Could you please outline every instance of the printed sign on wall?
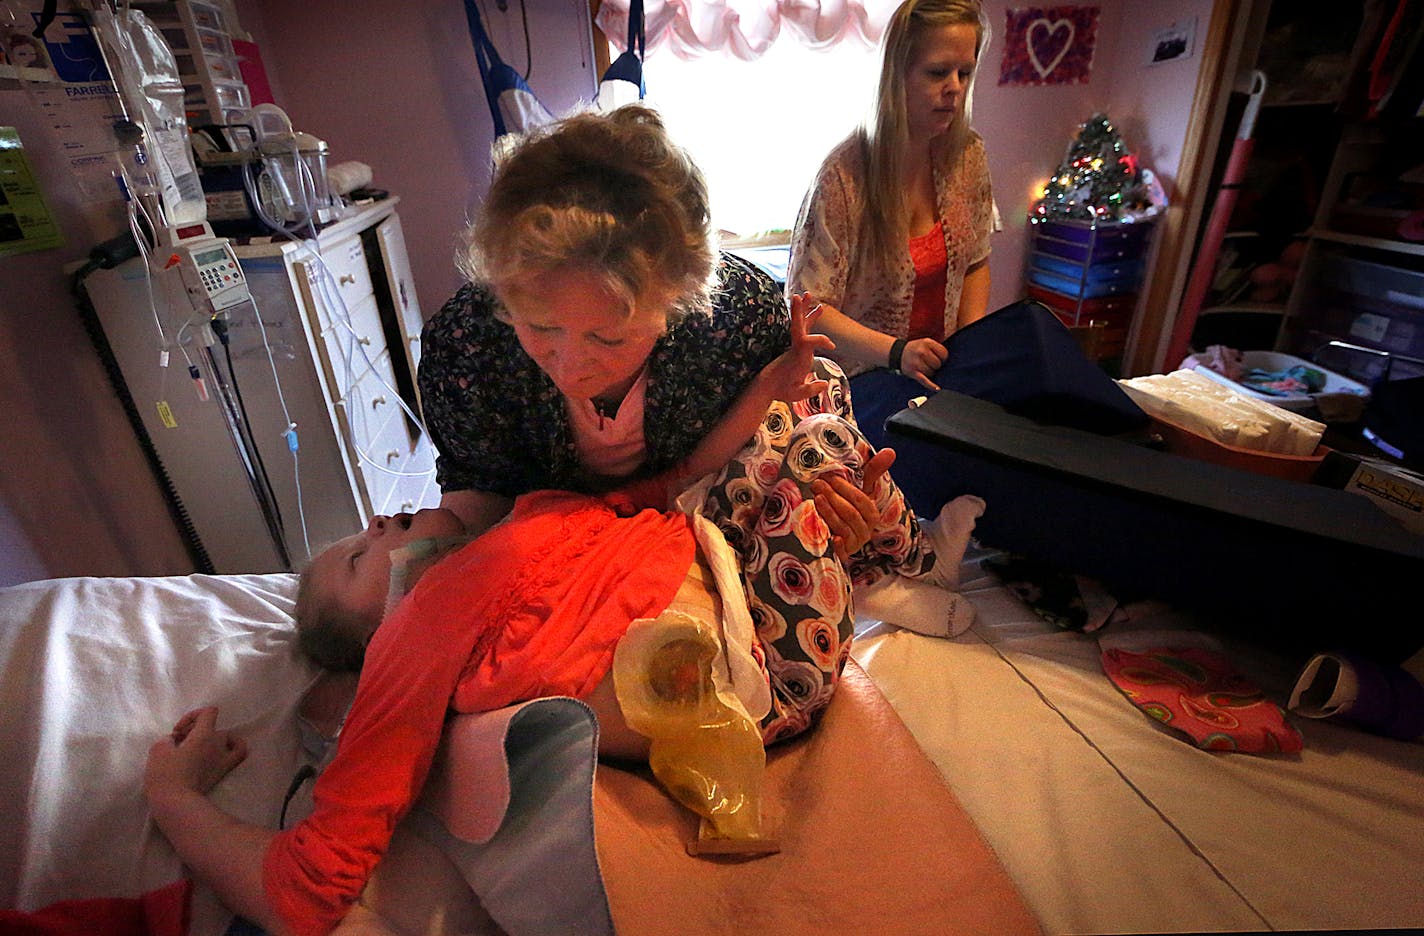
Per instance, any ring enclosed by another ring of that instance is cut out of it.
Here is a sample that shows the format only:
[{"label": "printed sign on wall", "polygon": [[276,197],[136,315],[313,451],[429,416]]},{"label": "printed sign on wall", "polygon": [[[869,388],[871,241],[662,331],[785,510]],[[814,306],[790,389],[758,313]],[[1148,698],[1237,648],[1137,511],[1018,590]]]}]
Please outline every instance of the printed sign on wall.
[{"label": "printed sign on wall", "polygon": [[18,132],[12,127],[0,127],[0,258],[23,252],[47,249],[63,244],[63,237],[49,212],[25,154]]},{"label": "printed sign on wall", "polygon": [[1099,8],[1088,6],[1058,6],[1014,9],[1007,10],[1003,57],[999,85],[1034,85],[1084,83],[1089,80],[1099,17]]}]

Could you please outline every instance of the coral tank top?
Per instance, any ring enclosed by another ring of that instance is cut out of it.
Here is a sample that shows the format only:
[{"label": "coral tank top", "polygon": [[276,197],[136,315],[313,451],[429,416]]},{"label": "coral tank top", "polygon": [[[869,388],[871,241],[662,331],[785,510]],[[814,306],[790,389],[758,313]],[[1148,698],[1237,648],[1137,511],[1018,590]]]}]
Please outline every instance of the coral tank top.
[{"label": "coral tank top", "polygon": [[923,235],[909,239],[909,251],[915,274],[912,304],[907,338],[911,340],[928,337],[942,342],[944,338],[945,300],[948,260],[941,221],[930,231]]}]

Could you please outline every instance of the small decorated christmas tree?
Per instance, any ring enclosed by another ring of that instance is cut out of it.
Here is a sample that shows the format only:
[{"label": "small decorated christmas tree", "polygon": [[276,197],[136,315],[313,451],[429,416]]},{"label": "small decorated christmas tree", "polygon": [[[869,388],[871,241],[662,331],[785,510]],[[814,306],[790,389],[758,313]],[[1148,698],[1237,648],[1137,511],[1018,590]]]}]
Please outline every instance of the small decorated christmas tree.
[{"label": "small decorated christmas tree", "polygon": [[1031,222],[1055,219],[1069,219],[1099,222],[1106,221],[1135,220],[1153,200],[1149,192],[1150,172],[1139,168],[1137,159],[1127,148],[1117,130],[1105,114],[1098,113],[1081,125],[1063,160],[1029,213]]}]

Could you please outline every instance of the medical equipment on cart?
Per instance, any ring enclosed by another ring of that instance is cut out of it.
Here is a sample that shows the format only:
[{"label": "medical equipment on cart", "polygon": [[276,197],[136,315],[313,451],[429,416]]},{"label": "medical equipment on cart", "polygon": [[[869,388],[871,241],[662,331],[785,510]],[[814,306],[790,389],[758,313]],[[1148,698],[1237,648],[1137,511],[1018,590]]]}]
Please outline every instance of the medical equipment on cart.
[{"label": "medical equipment on cart", "polygon": [[216,314],[250,299],[245,277],[229,242],[223,239],[180,245],[170,259],[170,263],[179,267],[184,284],[189,294],[199,303],[206,304]]},{"label": "medical equipment on cart", "polygon": [[[166,36],[136,10],[97,3],[85,14],[117,91],[121,114],[112,123],[118,145],[113,174],[124,197],[132,261],[125,263],[121,249],[100,245],[104,262],[91,262],[92,282],[76,281],[76,295],[91,304],[96,340],[141,444],[148,447],[179,519],[192,511],[193,523],[178,522],[200,567],[289,570],[312,543],[348,535],[352,509],[359,524],[390,503],[407,508],[393,493],[400,479],[433,480],[433,467],[414,468],[415,440],[403,455],[384,422],[388,399],[405,412],[409,441],[424,437],[414,399],[413,360],[400,387],[384,374],[364,323],[354,322],[341,284],[349,281],[344,259],[326,258],[317,234],[341,217],[344,205],[327,184],[327,144],[293,128],[286,113],[271,103],[220,115],[225,122],[190,135],[182,87]],[[294,317],[287,288],[302,291],[311,306],[325,310],[331,332],[324,337],[338,413],[332,417],[304,386],[287,386],[305,355],[290,343],[307,325]],[[368,480],[349,503],[305,505],[301,461],[326,476],[357,468]],[[203,503],[183,504],[163,462],[186,479],[198,464],[215,464],[228,441],[237,459],[236,484],[186,485]],[[222,235],[269,238],[302,276],[301,286],[268,273],[271,252],[256,244],[236,248]],[[297,415],[318,427],[304,459],[299,457]],[[247,220],[236,229],[226,226],[215,205],[240,204]],[[190,380],[172,381],[168,365],[176,352]],[[208,509],[210,501],[230,506],[225,518]],[[328,417],[344,445],[324,435]],[[199,531],[222,553],[207,556]],[[426,495],[400,487],[412,506]],[[227,191],[208,190],[224,174]],[[355,389],[359,377],[374,372],[376,378]],[[270,472],[289,457],[290,472]],[[363,406],[367,390],[381,395]]]},{"label": "medical equipment on cart", "polygon": [[332,191],[328,176],[328,143],[309,133],[294,130],[286,113],[274,104],[259,104],[251,110],[252,123],[212,126],[196,129],[192,137],[213,230],[236,237],[261,236],[275,234],[296,238],[308,237],[341,217],[345,208],[340,196]]},{"label": "medical equipment on cart", "polygon": [[[183,89],[175,58],[160,30],[141,12],[125,5],[117,12],[101,2],[85,12],[103,62],[118,93],[120,116],[112,128],[120,145],[114,175],[124,197],[128,228],[140,256],[148,306],[157,330],[159,368],[166,372],[174,347],[181,353],[199,400],[207,404],[212,391],[281,565],[292,568],[283,522],[254,434],[235,368],[228,331],[230,310],[251,304],[283,413],[283,430],[300,494],[297,428],[288,413],[265,328],[230,242],[216,236],[206,219],[206,203],[190,145]],[[178,429],[163,380],[155,404],[165,431]],[[306,541],[305,516],[300,521]]]}]

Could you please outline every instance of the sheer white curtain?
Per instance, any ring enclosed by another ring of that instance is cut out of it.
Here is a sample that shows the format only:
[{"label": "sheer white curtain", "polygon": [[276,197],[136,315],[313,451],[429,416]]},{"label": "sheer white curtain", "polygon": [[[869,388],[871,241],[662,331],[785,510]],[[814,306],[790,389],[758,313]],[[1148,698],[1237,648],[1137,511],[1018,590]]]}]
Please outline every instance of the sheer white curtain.
[{"label": "sheer white curtain", "polygon": [[[793,39],[816,50],[845,42],[873,48],[879,41],[888,20],[900,0],[644,0],[646,54],[650,55],[665,46],[680,57],[688,59],[711,54],[727,55],[749,62],[764,54],[782,33],[783,27]],[[623,51],[626,46],[629,0],[603,0],[595,21],[614,46]]]}]

